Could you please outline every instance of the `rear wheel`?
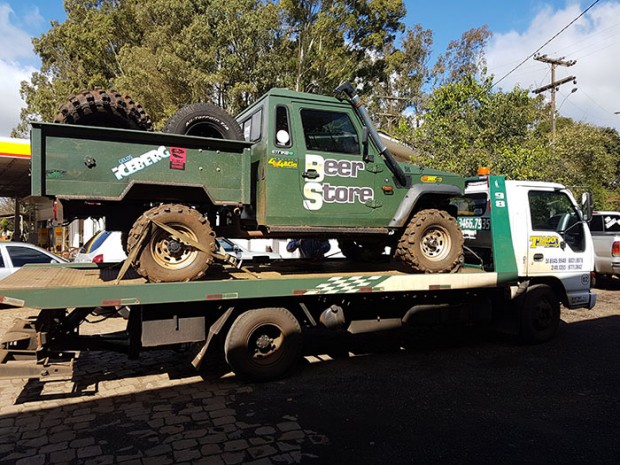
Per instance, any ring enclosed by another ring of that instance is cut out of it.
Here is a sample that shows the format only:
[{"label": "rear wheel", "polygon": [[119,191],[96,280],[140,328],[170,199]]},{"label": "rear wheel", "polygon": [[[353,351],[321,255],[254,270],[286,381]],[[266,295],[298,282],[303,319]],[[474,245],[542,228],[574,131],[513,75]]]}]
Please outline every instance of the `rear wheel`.
[{"label": "rear wheel", "polygon": [[113,89],[108,90],[100,89],[85,90],[69,98],[68,102],[63,105],[54,119],[56,123],[93,126],[153,131],[153,125],[149,117],[141,105],[133,100],[129,95],[123,94]]},{"label": "rear wheel", "polygon": [[152,282],[174,282],[195,280],[203,276],[213,260],[213,256],[184,242],[181,237],[177,237],[149,222],[147,216],[174,229],[186,235],[211,251],[215,251],[215,235],[207,219],[202,216],[198,211],[182,205],[162,205],[148,211],[137,220],[129,234],[127,247],[129,254],[138,244],[140,236],[145,227],[148,228],[147,236],[135,262],[137,272]]},{"label": "rear wheel", "polygon": [[444,211],[432,209],[427,209],[417,213],[411,220],[397,245],[396,256],[414,271],[429,273],[453,272],[458,270],[463,262],[463,237],[455,218]]},{"label": "rear wheel", "polygon": [[301,328],[298,321],[287,309],[279,307],[252,310],[244,312],[234,321],[227,335],[224,346],[226,361],[235,373],[243,377],[255,380],[268,380],[277,378],[283,375],[297,362],[301,355],[302,341]]},{"label": "rear wheel", "polygon": [[211,104],[205,103],[194,103],[183,107],[167,121],[162,132],[186,135],[234,140],[243,140],[243,134],[239,125],[234,118],[221,108]]}]

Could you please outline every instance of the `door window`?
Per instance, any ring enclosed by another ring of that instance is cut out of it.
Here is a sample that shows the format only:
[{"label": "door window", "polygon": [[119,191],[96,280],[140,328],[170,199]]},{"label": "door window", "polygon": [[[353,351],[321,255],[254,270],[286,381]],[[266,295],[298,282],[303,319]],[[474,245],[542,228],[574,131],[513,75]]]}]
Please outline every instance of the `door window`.
[{"label": "door window", "polygon": [[566,243],[575,251],[581,251],[585,250],[585,240],[583,228],[579,215],[567,195],[561,192],[541,191],[529,191],[529,197],[531,221],[533,230],[543,232],[547,231],[559,233]]},{"label": "door window", "polygon": [[31,263],[50,263],[54,261],[50,256],[36,250],[30,248],[17,246],[7,246],[6,249],[10,257],[13,267],[21,267],[26,264]]},{"label": "door window", "polygon": [[301,111],[301,116],[306,146],[308,150],[314,150],[322,152],[327,152],[349,154],[361,154],[360,146],[356,130],[348,114],[347,113],[305,109]]}]

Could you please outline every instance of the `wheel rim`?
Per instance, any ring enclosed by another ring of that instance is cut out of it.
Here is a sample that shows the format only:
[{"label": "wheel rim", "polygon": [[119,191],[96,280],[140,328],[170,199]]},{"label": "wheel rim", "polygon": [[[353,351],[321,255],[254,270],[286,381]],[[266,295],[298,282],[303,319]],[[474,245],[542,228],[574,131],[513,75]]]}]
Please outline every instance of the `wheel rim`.
[{"label": "wheel rim", "polygon": [[247,342],[248,351],[253,363],[262,366],[270,365],[275,363],[283,356],[284,335],[282,330],[279,326],[272,324],[263,324],[258,326],[251,332]]},{"label": "wheel rim", "polygon": [[[184,243],[178,238],[174,237],[164,230],[158,229],[150,243],[150,248],[151,254],[154,260],[159,266],[169,269],[178,269],[183,268],[194,262],[200,252],[196,249]],[[197,237],[193,231],[184,225],[171,223],[168,226],[189,236],[192,240],[197,241]]]},{"label": "wheel rim", "polygon": [[217,126],[211,123],[207,122],[196,122],[187,127],[186,135],[190,135],[220,139],[224,138],[222,133]]},{"label": "wheel rim", "polygon": [[443,228],[435,226],[425,229],[421,242],[421,251],[428,260],[435,261],[439,261],[445,258],[449,254],[451,246],[451,239],[449,233]]}]

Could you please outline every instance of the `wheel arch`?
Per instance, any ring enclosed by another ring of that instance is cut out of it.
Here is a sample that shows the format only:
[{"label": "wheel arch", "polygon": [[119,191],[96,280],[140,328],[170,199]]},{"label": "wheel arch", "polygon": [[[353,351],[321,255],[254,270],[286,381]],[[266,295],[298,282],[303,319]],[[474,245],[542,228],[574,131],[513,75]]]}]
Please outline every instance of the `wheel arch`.
[{"label": "wheel arch", "polygon": [[566,306],[568,302],[568,299],[565,288],[562,283],[560,279],[555,277],[549,276],[545,276],[547,277],[531,278],[527,287],[529,288],[535,285],[546,285],[551,288],[560,303]]},{"label": "wheel arch", "polygon": [[439,204],[447,201],[450,197],[462,195],[462,191],[457,186],[445,185],[429,185],[417,184],[410,188],[396,211],[389,225],[390,228],[401,228],[405,226],[414,213],[425,208],[437,208]]}]

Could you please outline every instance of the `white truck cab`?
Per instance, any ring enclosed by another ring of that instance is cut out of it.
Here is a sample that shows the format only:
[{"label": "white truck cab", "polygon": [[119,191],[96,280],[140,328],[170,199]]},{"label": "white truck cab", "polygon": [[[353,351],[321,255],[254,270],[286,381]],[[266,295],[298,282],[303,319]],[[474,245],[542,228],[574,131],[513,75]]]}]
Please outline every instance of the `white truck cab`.
[{"label": "white truck cab", "polygon": [[[485,248],[491,247],[495,250],[493,268],[500,273],[516,273],[518,284],[512,288],[516,295],[524,288],[538,284],[543,284],[552,288],[562,297],[562,303],[568,308],[593,308],[597,295],[590,292],[591,273],[594,269],[594,252],[592,238],[583,213],[569,190],[561,184],[535,181],[507,181],[498,176],[482,176],[467,183],[465,191],[467,196],[477,200],[471,212],[472,219],[478,217],[479,228],[471,228],[476,222],[459,214],[459,222],[465,237],[465,246],[473,253],[489,261]],[[494,227],[502,227],[505,231],[486,232]],[[500,220],[507,215],[509,222]]]}]

